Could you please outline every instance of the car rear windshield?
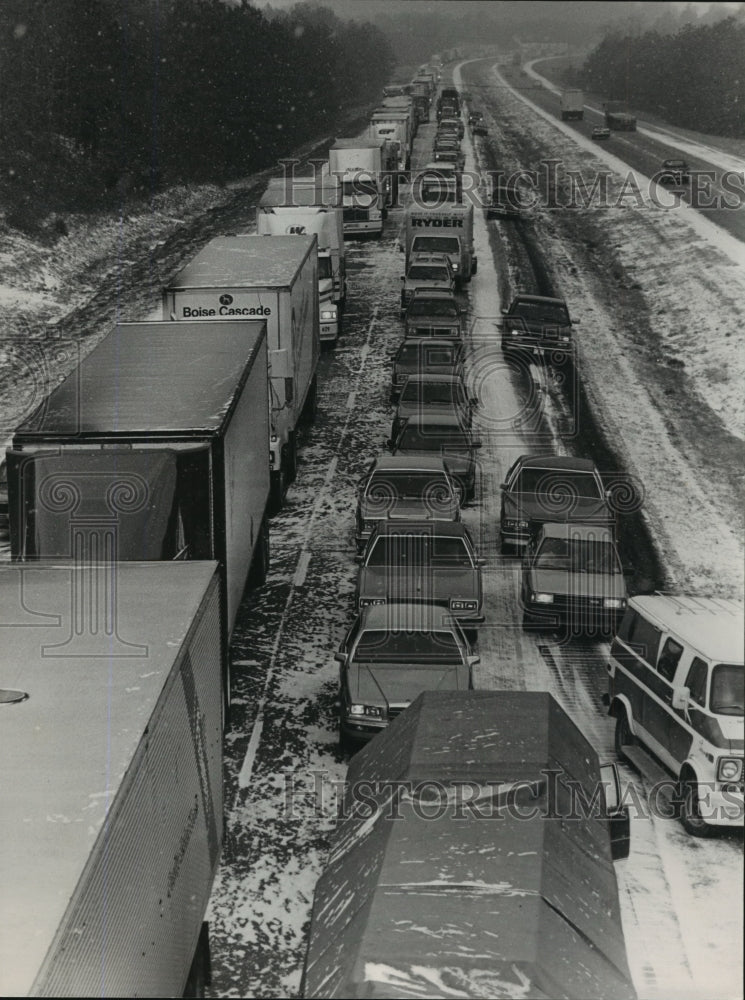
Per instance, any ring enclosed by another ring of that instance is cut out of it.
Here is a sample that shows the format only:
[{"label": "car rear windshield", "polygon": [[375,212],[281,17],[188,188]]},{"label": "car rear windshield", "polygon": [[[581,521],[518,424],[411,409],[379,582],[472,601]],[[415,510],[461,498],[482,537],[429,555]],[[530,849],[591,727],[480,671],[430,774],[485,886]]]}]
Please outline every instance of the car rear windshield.
[{"label": "car rear windshield", "polygon": [[745,674],[743,665],[731,664],[719,664],[714,667],[712,674],[710,701],[711,712],[724,715],[743,716],[744,712],[745,690]]},{"label": "car rear windshield", "polygon": [[366,499],[382,502],[399,498],[422,498],[436,500],[448,499],[451,495],[450,485],[445,475],[430,471],[424,472],[414,472],[380,471],[373,474],[368,483],[365,493]]},{"label": "car rear windshield", "polygon": [[409,268],[407,278],[413,280],[423,280],[449,282],[449,277],[447,268],[443,266],[429,265],[416,265]]},{"label": "car rear windshield", "polygon": [[528,321],[563,326],[569,325],[570,319],[566,307],[560,304],[541,303],[525,301],[519,301],[510,308],[509,315],[521,317]]},{"label": "car rear windshield", "polygon": [[442,404],[452,404],[460,401],[459,383],[441,382],[413,382],[409,381],[403,391],[401,397],[401,403]]},{"label": "car rear windshield", "polygon": [[538,569],[559,569],[579,573],[591,573],[616,575],[622,572],[620,563],[614,547],[610,543],[593,540],[545,538],[539,550],[535,564]]},{"label": "car rear windshield", "polygon": [[462,450],[470,448],[470,438],[464,433],[460,433],[451,426],[441,427],[434,425],[429,425],[425,428],[408,426],[403,429],[396,446],[402,450],[432,451],[437,452],[441,450]]},{"label": "car rear windshield", "polygon": [[371,567],[393,566],[398,573],[405,574],[407,570],[420,567],[439,568],[472,568],[473,564],[466,542],[462,537],[447,537],[413,533],[379,537],[368,554],[365,565]]},{"label": "car rear windshield", "polygon": [[513,492],[522,493],[535,493],[548,494],[550,500],[562,501],[566,498],[578,498],[601,499],[602,495],[597,481],[592,473],[567,470],[532,468],[524,468],[517,477]]},{"label": "car rear windshield", "polygon": [[439,299],[414,297],[408,307],[407,314],[410,316],[427,316],[448,317],[457,318],[458,314],[456,305],[453,301],[446,298]]},{"label": "car rear windshield", "polygon": [[391,662],[437,663],[446,666],[455,666],[461,663],[460,651],[453,633],[442,631],[416,631],[411,629],[408,623],[402,623],[400,628],[393,631],[377,630],[367,630],[362,633],[356,648],[355,659],[358,663]]}]

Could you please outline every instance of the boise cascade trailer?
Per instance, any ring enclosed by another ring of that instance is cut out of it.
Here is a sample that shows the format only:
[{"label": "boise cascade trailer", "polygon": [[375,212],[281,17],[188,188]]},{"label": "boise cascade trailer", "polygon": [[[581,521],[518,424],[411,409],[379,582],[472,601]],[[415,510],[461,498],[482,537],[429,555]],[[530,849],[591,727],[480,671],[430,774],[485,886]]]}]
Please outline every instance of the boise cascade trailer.
[{"label": "boise cascade trailer", "polygon": [[267,351],[265,320],[233,320],[220,324],[201,321],[180,323],[147,322],[119,324],[15,431],[7,456],[11,555],[18,561],[82,558],[115,562],[215,559],[220,563],[225,663],[225,701],[229,707],[230,687],[227,646],[246,583],[263,584],[269,559],[267,517],[269,491]]},{"label": "boise cascade trailer", "polygon": [[633,1000],[635,994],[627,962],[613,861],[628,856],[629,812],[617,808],[619,780],[612,764],[605,777],[593,747],[548,693],[505,691],[426,691],[352,759],[328,861],[316,887],[301,992],[307,998],[434,997],[519,997],[528,1000]]},{"label": "boise cascade trailer", "polygon": [[0,714],[1,789],[0,832],[0,971],[2,996],[165,997],[201,994],[209,975],[209,946],[205,914],[223,840],[220,584],[216,562],[117,564],[112,594],[99,577],[108,570],[82,565],[6,565],[0,569]]},{"label": "boise cascade trailer", "polygon": [[341,196],[337,179],[325,173],[316,180],[310,177],[290,178],[275,178],[270,181],[257,210],[257,231],[259,235],[316,235],[318,242],[318,277],[320,341],[336,342],[341,329],[341,315],[346,301],[346,273]]},{"label": "boise cascade trailer", "polygon": [[274,512],[281,508],[287,485],[295,479],[297,464],[297,439],[302,422],[314,420],[317,395],[317,369],[320,352],[317,239],[315,235],[277,236],[270,240],[253,234],[213,238],[171,281],[163,293],[163,316],[178,321],[193,318],[219,320],[240,318],[264,318],[267,324],[271,406],[268,445],[271,467],[271,507]]}]

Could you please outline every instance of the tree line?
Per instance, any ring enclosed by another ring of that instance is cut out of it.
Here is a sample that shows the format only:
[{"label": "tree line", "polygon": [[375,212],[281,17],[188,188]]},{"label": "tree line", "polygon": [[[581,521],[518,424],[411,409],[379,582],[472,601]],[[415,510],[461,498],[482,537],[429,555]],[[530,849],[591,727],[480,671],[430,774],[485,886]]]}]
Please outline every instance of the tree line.
[{"label": "tree line", "polygon": [[633,35],[611,34],[598,45],[587,59],[575,82],[586,89],[612,99],[625,101],[632,109],[658,114],[671,123],[710,134],[737,137],[745,137],[745,22],[732,17],[711,25],[687,25],[670,36],[651,31]]},{"label": "tree line", "polygon": [[222,181],[256,171],[331,125],[340,111],[373,100],[392,72],[395,57],[385,36],[371,24],[342,20],[323,8],[300,3],[289,11],[259,10],[243,0],[237,5],[215,0],[5,0],[0,10],[0,198],[6,211],[24,204],[28,216],[39,217],[44,211],[99,206],[108,191],[113,198],[132,189],[151,190],[178,183]]}]

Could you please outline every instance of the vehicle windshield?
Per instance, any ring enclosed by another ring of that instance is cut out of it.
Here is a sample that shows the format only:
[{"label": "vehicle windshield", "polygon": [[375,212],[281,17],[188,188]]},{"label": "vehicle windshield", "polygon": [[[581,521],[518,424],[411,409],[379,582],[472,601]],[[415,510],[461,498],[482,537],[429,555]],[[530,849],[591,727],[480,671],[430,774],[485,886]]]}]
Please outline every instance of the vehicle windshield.
[{"label": "vehicle windshield", "polygon": [[602,495],[597,481],[593,473],[568,470],[537,468],[524,468],[518,476],[512,491],[516,493],[547,494],[549,501],[561,504],[565,499],[576,498],[601,499]]},{"label": "vehicle windshield", "polygon": [[618,557],[612,544],[595,540],[575,539],[545,538],[539,550],[535,562],[536,568],[565,570],[576,573],[620,575],[622,571]]},{"label": "vehicle windshield", "polygon": [[407,425],[403,430],[396,444],[397,448],[403,451],[426,451],[438,453],[442,450],[464,451],[470,448],[470,439],[464,432],[460,433],[451,426],[441,427],[434,425],[429,425],[425,428]]},{"label": "vehicle windshield", "polygon": [[409,268],[407,278],[411,280],[424,280],[447,282],[449,281],[449,276],[446,267],[433,265],[414,265]]},{"label": "vehicle windshield", "polygon": [[460,254],[460,245],[457,237],[432,236],[425,237],[417,237],[414,241],[412,252],[424,252]]},{"label": "vehicle windshield", "polygon": [[561,304],[543,303],[520,300],[511,307],[509,313],[510,317],[520,317],[529,322],[543,323],[548,325],[565,326],[571,324],[567,308]]},{"label": "vehicle windshield", "polygon": [[332,262],[330,257],[323,257],[319,256],[318,261],[318,280],[332,278],[333,276]]},{"label": "vehicle windshield", "polygon": [[453,633],[444,631],[413,631],[407,623],[403,623],[400,630],[391,631],[379,630],[365,630],[360,636],[354,656],[355,661],[359,663],[392,662],[429,664],[433,663],[444,666],[457,666],[462,662],[459,648]]},{"label": "vehicle windshield", "polygon": [[434,299],[425,297],[415,296],[411,301],[406,312],[408,316],[439,316],[458,318],[458,313],[457,306],[454,300],[445,298]]},{"label": "vehicle windshield", "polygon": [[454,404],[459,400],[458,383],[442,382],[413,382],[409,381],[403,391],[401,397],[401,403],[430,404]]},{"label": "vehicle windshield", "polygon": [[409,570],[425,567],[432,568],[473,568],[473,563],[465,541],[462,537],[447,537],[413,533],[379,537],[368,554],[364,565],[370,567],[394,567],[396,573],[404,574]]},{"label": "vehicle windshield", "polygon": [[723,715],[743,716],[744,712],[745,692],[745,674],[742,664],[719,664],[714,667],[712,674],[710,701],[710,707],[712,712]]},{"label": "vehicle windshield", "polygon": [[370,179],[357,178],[353,180],[345,180],[343,183],[343,195],[346,197],[360,197],[366,199],[365,204],[367,205],[370,198],[375,199],[377,196],[377,188],[375,182]]},{"label": "vehicle windshield", "polygon": [[388,502],[399,498],[432,500],[441,502],[452,497],[452,492],[447,478],[432,471],[422,472],[409,471],[401,472],[388,470],[374,473],[367,485],[365,496],[368,500],[376,502]]}]

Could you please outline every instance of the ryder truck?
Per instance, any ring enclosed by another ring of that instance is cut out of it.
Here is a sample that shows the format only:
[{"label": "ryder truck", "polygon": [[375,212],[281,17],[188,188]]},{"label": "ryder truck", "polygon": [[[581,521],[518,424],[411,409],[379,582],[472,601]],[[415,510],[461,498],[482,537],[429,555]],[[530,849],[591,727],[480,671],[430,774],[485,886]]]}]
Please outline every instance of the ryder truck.
[{"label": "ryder truck", "polygon": [[319,324],[321,342],[335,342],[341,330],[342,314],[346,298],[346,271],[341,200],[336,179],[327,175],[321,175],[316,183],[313,178],[275,178],[270,181],[257,210],[257,231],[259,235],[317,235],[318,245]]},{"label": "ryder truck", "polygon": [[270,240],[253,234],[214,238],[170,283],[163,293],[163,316],[178,321],[192,318],[219,320],[244,317],[265,319],[267,324],[270,385],[270,427],[268,444],[271,466],[271,508],[275,512],[281,509],[287,486],[294,480],[297,468],[297,440],[301,424],[314,420],[317,394],[317,368],[320,351],[317,244],[316,236],[277,236]]},{"label": "ryder truck", "polygon": [[477,259],[474,253],[473,234],[473,204],[457,204],[449,203],[438,207],[412,206],[407,209],[405,219],[405,248],[407,270],[412,253],[445,253],[449,258],[459,285],[468,282],[477,269]]},{"label": "ryder truck", "polygon": [[120,324],[85,357],[76,371],[52,391],[35,413],[17,428],[7,455],[11,557],[20,561],[82,558],[120,563],[211,559],[220,563],[226,713],[230,703],[228,643],[245,586],[263,584],[269,560],[267,514],[269,495],[267,341],[265,321],[232,320],[217,324],[204,321],[177,323],[148,322]]},{"label": "ryder truck", "polygon": [[329,151],[329,171],[338,177],[342,186],[343,220],[344,233],[349,235],[382,234],[384,216],[389,202],[391,181],[384,164],[384,151],[390,147],[385,138],[367,139],[344,138],[337,139]]},{"label": "ryder truck", "polygon": [[215,561],[163,563],[122,563],[115,567],[115,599],[107,607],[101,569],[89,565],[6,565],[0,569],[0,621],[5,626],[0,647],[1,712],[0,833],[0,921],[0,993],[5,996],[200,997],[209,978],[209,944],[205,913],[223,841],[220,580]]}]

